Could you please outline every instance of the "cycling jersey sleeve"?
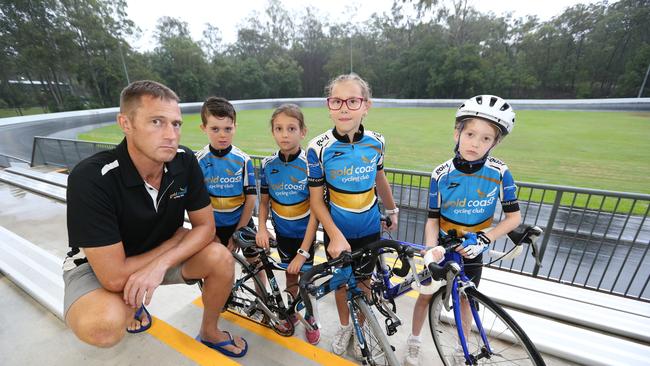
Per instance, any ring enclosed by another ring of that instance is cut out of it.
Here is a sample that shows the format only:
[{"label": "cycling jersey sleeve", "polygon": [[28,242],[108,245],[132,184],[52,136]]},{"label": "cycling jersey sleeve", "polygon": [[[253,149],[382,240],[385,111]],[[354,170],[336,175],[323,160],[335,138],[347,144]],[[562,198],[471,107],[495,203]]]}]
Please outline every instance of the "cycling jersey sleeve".
[{"label": "cycling jersey sleeve", "polygon": [[515,212],[520,210],[519,207],[517,197],[517,187],[510,171],[506,170],[503,175],[501,186],[501,200],[502,208],[504,212]]},{"label": "cycling jersey sleeve", "polygon": [[436,175],[432,175],[430,183],[429,192],[428,214],[428,218],[440,218],[440,197],[438,187],[438,180]]},{"label": "cycling jersey sleeve", "polygon": [[385,140],[382,134],[376,134],[377,139],[381,142],[381,150],[380,155],[377,161],[377,171],[383,170],[384,166],[383,166],[385,151]]},{"label": "cycling jersey sleeve", "polygon": [[244,180],[244,193],[247,195],[256,195],[257,193],[256,186],[255,173],[252,161],[249,157],[245,163]]},{"label": "cycling jersey sleeve", "polygon": [[308,182],[309,186],[315,187],[322,186],[325,182],[323,171],[323,167],[318,155],[316,149],[309,147],[307,154],[307,162],[308,178]]},{"label": "cycling jersey sleeve", "polygon": [[260,171],[260,190],[261,194],[268,194],[269,192],[268,182],[267,180],[266,173],[265,169],[266,169],[264,162],[263,161]]}]

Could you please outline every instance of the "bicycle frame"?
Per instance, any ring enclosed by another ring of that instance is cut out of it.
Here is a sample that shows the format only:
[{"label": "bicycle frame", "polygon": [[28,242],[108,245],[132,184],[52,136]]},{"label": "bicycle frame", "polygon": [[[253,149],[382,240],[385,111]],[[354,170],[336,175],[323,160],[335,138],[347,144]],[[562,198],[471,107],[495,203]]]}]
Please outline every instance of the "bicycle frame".
[{"label": "bicycle frame", "polygon": [[[463,257],[454,250],[445,254],[445,259],[439,264],[442,266],[450,260],[456,263],[461,267],[459,272],[450,282],[452,283],[447,282],[447,294],[444,299],[448,311],[452,306],[447,305],[450,297],[452,301],[455,324],[463,351],[465,359],[468,364],[474,364],[475,362],[469,351],[463,330],[461,312],[461,301],[460,294],[468,287],[475,287],[474,283],[465,275],[464,268]],[[390,281],[390,269],[386,264],[385,256],[382,253],[379,257],[376,279],[381,281],[382,285],[382,297],[386,300],[391,301],[400,296],[412,290],[412,284],[417,281],[420,285],[426,285],[431,280],[431,274],[425,265],[423,271],[417,272],[413,258],[408,258],[409,264],[411,268],[411,272],[403,281],[398,284],[393,285]],[[476,307],[470,304],[470,309],[478,331],[487,349],[483,352],[493,353]],[[396,323],[400,326],[401,322],[394,312],[390,310],[390,314],[387,317],[387,325],[389,324],[388,319],[394,317],[389,326]],[[426,247],[418,244],[400,241],[399,243],[408,246],[420,251]]]}]

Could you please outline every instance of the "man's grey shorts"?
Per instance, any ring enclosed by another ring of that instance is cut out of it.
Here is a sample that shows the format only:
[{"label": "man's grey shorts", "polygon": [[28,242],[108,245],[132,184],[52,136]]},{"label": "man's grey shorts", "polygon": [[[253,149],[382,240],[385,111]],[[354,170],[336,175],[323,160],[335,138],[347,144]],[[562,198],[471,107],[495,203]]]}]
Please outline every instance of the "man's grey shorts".
[{"label": "man's grey shorts", "polygon": [[[89,263],[84,263],[72,269],[63,272],[64,286],[65,284],[64,295],[64,319],[71,305],[82,296],[92,291],[102,287],[102,286],[91,267]],[[196,283],[200,280],[185,280],[182,276],[181,272],[182,264],[169,269],[165,274],[163,281],[160,285],[181,284],[187,284],[191,285]]]}]

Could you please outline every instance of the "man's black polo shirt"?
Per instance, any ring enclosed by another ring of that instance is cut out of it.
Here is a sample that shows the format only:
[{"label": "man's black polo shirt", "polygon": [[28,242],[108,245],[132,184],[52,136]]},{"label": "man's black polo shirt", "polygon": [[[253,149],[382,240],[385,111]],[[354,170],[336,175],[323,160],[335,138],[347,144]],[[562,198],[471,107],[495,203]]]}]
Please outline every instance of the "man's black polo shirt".
[{"label": "man's black polo shirt", "polygon": [[113,244],[122,241],[126,256],[137,255],[153,249],[172,236],[183,223],[185,210],[194,211],[208,206],[210,202],[208,194],[203,182],[203,174],[192,151],[182,145],[173,160],[165,164],[160,187],[155,204],[144,181],[137,171],[127,151],[126,139],[114,149],[98,153],[80,162],[69,175],[67,193],[67,221],[69,244],[72,249],[68,256],[73,257],[76,265],[85,262],[85,256],[76,248],[99,247]]}]

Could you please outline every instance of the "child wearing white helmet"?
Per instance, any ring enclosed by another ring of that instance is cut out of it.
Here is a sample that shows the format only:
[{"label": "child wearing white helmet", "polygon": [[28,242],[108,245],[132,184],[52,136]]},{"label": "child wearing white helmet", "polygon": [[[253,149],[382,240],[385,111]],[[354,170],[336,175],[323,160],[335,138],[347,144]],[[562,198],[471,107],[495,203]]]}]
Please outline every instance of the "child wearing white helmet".
[{"label": "child wearing white helmet", "polygon": [[[515,114],[511,106],[500,97],[489,95],[479,95],[466,100],[456,112],[454,139],[456,143],[454,150],[456,156],[434,168],[431,177],[429,197],[429,213],[425,228],[425,243],[436,262],[442,261],[445,249],[437,246],[439,236],[445,236],[449,230],[455,229],[459,235],[469,232],[477,233],[476,243],[456,249],[464,257],[465,273],[478,287],[481,276],[481,265],[471,265],[482,263],[482,253],[488,249],[489,244],[517,227],[521,221],[514,180],[508,168],[502,161],[490,156],[490,151],[507,135],[512,131],[515,123]],[[411,333],[407,341],[406,366],[419,365],[421,343],[420,334],[433,293],[424,287],[415,303]],[[463,330],[466,335],[471,331],[472,316],[467,300],[463,299],[461,303]],[[491,227],[497,201],[500,201],[505,218],[490,230],[486,231]]]}]

